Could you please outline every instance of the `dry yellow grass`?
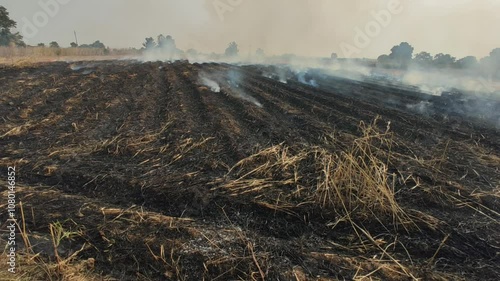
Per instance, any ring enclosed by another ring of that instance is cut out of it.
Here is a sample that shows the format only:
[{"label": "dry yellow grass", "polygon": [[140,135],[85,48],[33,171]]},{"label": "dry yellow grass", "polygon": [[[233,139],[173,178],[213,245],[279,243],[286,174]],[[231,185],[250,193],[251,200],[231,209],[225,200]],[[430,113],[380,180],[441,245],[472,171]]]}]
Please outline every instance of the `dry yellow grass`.
[{"label": "dry yellow grass", "polygon": [[338,221],[362,220],[379,221],[390,217],[395,225],[406,225],[411,221],[396,201],[394,187],[394,177],[388,173],[388,161],[392,144],[392,136],[388,129],[384,132],[379,132],[376,128],[377,119],[371,124],[361,123],[362,136],[354,140],[351,146],[346,149],[335,149],[335,143],[328,150],[322,147],[308,146],[297,149],[280,144],[263,150],[249,157],[242,160],[233,167],[228,175],[228,181],[222,186],[233,195],[253,194],[257,202],[280,209],[308,205],[316,206],[324,215],[330,215]]},{"label": "dry yellow grass", "polygon": [[[60,222],[55,222],[49,225],[50,233],[50,237],[52,241],[54,253],[56,260],[50,262],[41,257],[40,253],[34,253],[31,241],[31,235],[27,229],[23,205],[19,201],[19,208],[21,215],[21,219],[17,226],[17,231],[21,237],[17,244],[22,240],[22,246],[17,246],[15,273],[4,270],[0,271],[0,280],[12,280],[16,281],[33,280],[48,280],[81,281],[114,280],[110,278],[100,276],[92,272],[94,268],[95,259],[91,258],[84,260],[76,260],[77,255],[90,245],[84,244],[81,249],[76,251],[68,257],[63,258],[59,256],[58,249],[60,242],[66,239],[70,239],[74,236],[81,235],[77,232],[66,230]],[[7,264],[7,256],[5,253],[0,256],[0,263]]]},{"label": "dry yellow grass", "polygon": [[103,60],[118,59],[127,57],[140,55],[140,51],[132,49],[112,49],[107,52],[103,49],[91,48],[60,48],[38,47],[28,47],[24,48],[18,47],[0,47],[0,64],[5,64],[14,65],[20,67],[25,67],[38,62],[46,62],[63,60],[64,61],[89,60]]}]

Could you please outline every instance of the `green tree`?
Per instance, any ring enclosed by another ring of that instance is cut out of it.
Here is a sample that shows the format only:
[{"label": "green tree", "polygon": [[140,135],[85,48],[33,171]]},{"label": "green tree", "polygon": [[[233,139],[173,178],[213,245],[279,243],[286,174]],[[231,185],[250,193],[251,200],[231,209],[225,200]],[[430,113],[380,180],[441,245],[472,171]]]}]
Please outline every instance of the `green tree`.
[{"label": "green tree", "polygon": [[391,54],[389,56],[390,59],[394,61],[397,65],[401,67],[405,67],[408,65],[412,58],[414,49],[410,44],[406,42],[403,42],[399,44],[401,45],[394,46],[391,50]]},{"label": "green tree", "polygon": [[91,44],[84,44],[80,45],[80,48],[90,48],[105,49],[106,47],[103,43],[98,40],[93,43]]},{"label": "green tree", "polygon": [[421,52],[417,54],[416,53],[414,60],[417,63],[424,66],[428,66],[432,64],[433,58],[431,54],[427,52]]},{"label": "green tree", "polygon": [[78,47],[78,44],[74,42],[71,42],[70,45],[73,49],[74,48]]},{"label": "green tree", "polygon": [[157,45],[160,49],[165,43],[166,37],[162,34],[161,34],[157,36]]},{"label": "green tree", "polygon": [[148,50],[153,49],[156,45],[155,40],[151,37],[147,37],[149,38],[145,38],[145,42],[142,44],[144,48]]},{"label": "green tree", "polygon": [[55,41],[53,41],[49,43],[49,47],[54,48],[60,48],[59,44]]},{"label": "green tree", "polygon": [[93,48],[105,49],[106,47],[103,43],[98,40],[96,41],[90,45]]},{"label": "green tree", "polygon": [[38,43],[37,46],[40,47],[45,47],[45,44],[43,43]]},{"label": "green tree", "polygon": [[225,51],[225,56],[230,57],[236,57],[238,54],[239,53],[238,46],[236,43],[237,42],[230,42],[228,46]]},{"label": "green tree", "polygon": [[481,59],[480,63],[482,67],[487,75],[491,75],[496,78],[500,78],[500,48],[497,48],[491,51],[489,56],[482,59]]},{"label": "green tree", "polygon": [[497,48],[493,50],[490,53],[490,57],[494,63],[496,63],[499,67],[500,65],[500,48]]},{"label": "green tree", "polygon": [[470,68],[475,67],[478,63],[478,61],[476,57],[472,56],[469,56],[465,57],[456,61],[456,63],[457,67],[462,68]]},{"label": "green tree", "polygon": [[182,51],[178,49],[177,49],[175,41],[171,35],[163,36],[161,33],[158,37],[157,42],[157,48],[163,59],[168,60],[173,60],[177,59],[182,56]]},{"label": "green tree", "polygon": [[158,48],[160,48],[169,51],[174,51],[177,49],[175,41],[172,36],[168,35],[166,37],[161,34],[158,36],[157,43]]},{"label": "green tree", "polygon": [[453,66],[456,60],[456,58],[451,56],[450,54],[446,54],[440,53],[436,55],[435,54],[433,62],[434,66],[441,68],[444,68]]},{"label": "green tree", "polygon": [[0,46],[8,46],[12,44],[23,47],[27,45],[22,41],[22,36],[18,32],[14,33],[11,32],[11,29],[16,27],[17,24],[14,20],[10,19],[9,14],[5,7],[0,6]]},{"label": "green tree", "polygon": [[377,66],[385,68],[388,68],[392,66],[392,61],[389,55],[383,54],[384,55],[380,55],[377,59]]}]

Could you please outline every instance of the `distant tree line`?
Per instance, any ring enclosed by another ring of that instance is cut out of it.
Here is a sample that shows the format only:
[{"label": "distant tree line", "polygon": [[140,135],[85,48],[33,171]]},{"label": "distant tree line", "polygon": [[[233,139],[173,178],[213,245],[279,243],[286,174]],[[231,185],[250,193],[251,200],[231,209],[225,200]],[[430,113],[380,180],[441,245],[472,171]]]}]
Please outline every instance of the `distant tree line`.
[{"label": "distant tree line", "polygon": [[[95,49],[99,49],[103,50],[104,54],[106,54],[110,52],[109,48],[106,47],[103,43],[98,40],[91,44],[85,44],[79,45],[74,42],[71,42],[70,45],[71,48],[86,48],[91,49],[89,48]],[[58,49],[61,48],[58,42],[54,41],[53,41],[49,43],[48,47],[50,48],[54,48]],[[46,47],[45,43],[39,43],[38,42],[37,47]]]},{"label": "distant tree line", "polygon": [[161,34],[157,36],[157,40],[155,41],[156,40],[152,37],[145,38],[145,42],[141,45],[143,45],[143,49],[147,50],[160,49],[170,49],[174,50],[177,49],[175,41],[172,36],[169,35],[165,36]]},{"label": "distant tree line", "polygon": [[103,43],[98,40],[91,44],[86,44],[78,45],[77,43],[73,42],[70,43],[70,46],[74,48],[91,48],[102,49],[106,49],[106,47]]},{"label": "distant tree line", "polygon": [[408,42],[402,42],[402,43],[392,48],[389,55],[385,54],[378,57],[377,62],[378,67],[405,69],[411,65],[419,67],[428,68],[430,67],[435,68],[477,69],[480,69],[499,78],[500,62],[500,48],[493,49],[488,56],[479,60],[473,56],[469,56],[459,59],[449,54],[440,53],[433,56],[428,52],[424,51],[413,55],[414,48]]},{"label": "distant tree line", "polygon": [[[21,36],[18,32],[12,33],[11,29],[16,28],[17,23],[9,17],[9,14],[5,7],[0,6],[0,46],[10,46],[27,47]],[[101,42],[98,40],[91,44],[85,44],[79,45],[74,42],[71,42],[70,46],[74,48],[91,48],[102,49],[106,52],[110,50]],[[47,45],[51,48],[60,48],[59,42],[53,41]],[[36,45],[39,47],[46,47],[45,43],[40,43]]]},{"label": "distant tree line", "polygon": [[152,37],[146,38],[143,44],[143,49],[148,53],[153,53],[159,58],[171,60],[176,59],[183,57],[184,53],[183,51],[177,48],[176,43],[172,36],[169,35],[165,36],[161,34],[157,36],[156,40]]},{"label": "distant tree line", "polygon": [[[198,51],[194,49],[189,49],[185,52],[177,48],[175,41],[171,35],[165,36],[161,34],[156,38],[156,40],[152,37],[147,37],[142,44],[143,48],[142,49],[147,52],[156,52],[169,55],[173,57],[179,56],[186,55],[190,57],[195,57],[199,55]],[[228,58],[235,58],[238,56],[239,52],[238,46],[236,42],[230,42],[224,52],[224,56]],[[264,51],[261,49],[257,49],[256,55],[260,56],[264,56]],[[217,54],[212,54],[213,57]]]}]

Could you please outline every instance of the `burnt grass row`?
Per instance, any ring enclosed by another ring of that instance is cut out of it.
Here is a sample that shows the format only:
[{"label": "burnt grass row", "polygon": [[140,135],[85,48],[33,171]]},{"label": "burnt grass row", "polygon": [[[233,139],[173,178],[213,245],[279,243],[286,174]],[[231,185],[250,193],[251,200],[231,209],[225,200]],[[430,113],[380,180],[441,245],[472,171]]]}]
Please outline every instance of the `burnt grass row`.
[{"label": "burnt grass row", "polygon": [[[350,280],[366,275],[378,280],[407,280],[413,277],[423,280],[496,280],[500,274],[499,178],[500,156],[500,131],[479,119],[446,114],[440,107],[435,109],[441,114],[421,114],[393,104],[418,103],[423,99],[419,93],[336,78],[321,77],[317,88],[292,81],[285,84],[263,76],[264,67],[208,63],[204,64],[119,61],[46,63],[23,67],[0,66],[0,161],[2,178],[6,178],[7,165],[16,165],[19,196],[28,215],[25,219],[28,234],[49,239],[49,224],[59,221],[67,229],[78,230],[79,234],[60,245],[61,255],[68,256],[86,245],[74,262],[96,259],[90,271],[119,280]],[[219,188],[228,178],[228,172],[238,161],[274,145],[324,147],[328,137],[335,137],[340,146],[360,136],[359,123],[369,124],[376,118],[382,131],[389,127],[395,143],[389,168],[396,180],[396,199],[403,209],[433,221],[434,225],[415,219],[417,228],[407,231],[390,224],[367,221],[359,222],[386,249],[387,255],[371,245],[368,237],[359,237],[348,222],[332,225],[338,218],[325,216],[316,208],[299,208],[286,212],[266,207],[251,195],[231,196]],[[47,260],[54,260],[53,250],[42,243],[36,249]],[[214,92],[200,81],[203,76],[219,84],[221,92]],[[1,210],[2,222],[8,215]]]}]

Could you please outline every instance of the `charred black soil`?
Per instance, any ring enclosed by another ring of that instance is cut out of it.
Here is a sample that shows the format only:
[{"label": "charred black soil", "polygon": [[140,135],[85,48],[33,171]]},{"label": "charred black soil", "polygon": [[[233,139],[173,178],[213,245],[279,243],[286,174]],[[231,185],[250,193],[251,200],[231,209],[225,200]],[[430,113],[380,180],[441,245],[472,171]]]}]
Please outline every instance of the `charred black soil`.
[{"label": "charred black soil", "polygon": [[[257,66],[149,62],[107,61],[95,62],[37,64],[29,67],[0,66],[0,158],[2,185],[7,186],[7,166],[16,166],[17,200],[22,201],[23,219],[18,205],[18,219],[33,248],[23,247],[23,252],[34,254],[48,264],[67,259],[67,264],[83,266],[85,272],[113,280],[497,280],[500,275],[500,193],[500,131],[488,121],[450,109],[450,103],[412,91],[336,78],[318,77],[319,88],[291,81],[285,84],[262,75],[268,69]],[[323,175],[317,161],[331,154],[347,160],[345,152],[361,139],[369,144],[371,156],[382,159],[383,175],[387,177],[404,219],[398,220],[392,215],[354,208],[346,214],[336,206],[322,205],[314,199]],[[21,263],[19,275],[32,280],[63,277],[62,271],[34,273]],[[55,254],[50,229],[56,226],[71,234],[61,240]],[[399,105],[413,105],[430,101],[434,103],[430,114],[422,114]],[[202,76],[220,85],[220,92],[215,92],[201,82]],[[7,221],[6,205],[2,205],[1,219]]]}]

